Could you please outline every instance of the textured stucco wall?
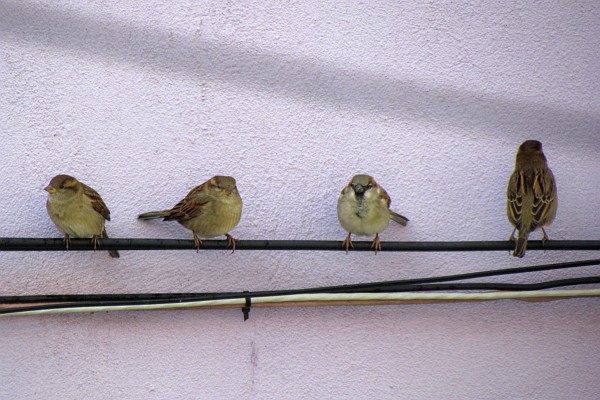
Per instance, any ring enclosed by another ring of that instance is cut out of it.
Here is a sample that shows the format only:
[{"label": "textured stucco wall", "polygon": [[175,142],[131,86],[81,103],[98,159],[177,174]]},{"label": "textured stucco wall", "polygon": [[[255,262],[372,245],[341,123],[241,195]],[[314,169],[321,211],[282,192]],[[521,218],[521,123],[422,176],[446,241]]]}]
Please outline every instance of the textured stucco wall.
[{"label": "textured stucco wall", "polygon": [[[505,189],[517,146],[527,138],[541,139],[558,183],[560,202],[557,218],[548,231],[553,239],[598,239],[600,220],[600,86],[599,71],[600,5],[597,1],[523,2],[347,2],[128,1],[0,1],[0,168],[1,236],[59,236],[45,212],[43,188],[56,173],[71,173],[100,191],[114,217],[106,228],[113,237],[191,237],[176,223],[141,223],[134,218],[140,212],[174,205],[192,187],[215,174],[235,175],[245,205],[241,224],[231,233],[242,239],[343,239],[334,206],[341,187],[356,172],[372,173],[392,196],[394,208],[412,219],[408,228],[391,225],[381,240],[504,240],[512,230],[505,216]],[[85,399],[295,398],[598,399],[599,393],[600,300],[587,299],[535,304],[514,302],[348,308],[254,309],[245,323],[239,310],[104,313],[0,319],[0,399]],[[531,252],[521,261],[502,253],[398,254],[279,252],[125,252],[115,261],[102,252],[0,253],[0,294],[94,293],[279,289],[426,276],[598,257],[593,253]],[[548,272],[504,279],[522,283],[595,273],[594,267],[576,271]]]}]

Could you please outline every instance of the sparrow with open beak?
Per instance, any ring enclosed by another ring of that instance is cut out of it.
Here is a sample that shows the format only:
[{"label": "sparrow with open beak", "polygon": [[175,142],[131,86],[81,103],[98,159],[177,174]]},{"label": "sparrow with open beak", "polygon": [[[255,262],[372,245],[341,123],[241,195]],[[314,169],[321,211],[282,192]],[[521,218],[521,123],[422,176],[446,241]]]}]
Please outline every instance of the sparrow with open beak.
[{"label": "sparrow with open beak", "polygon": [[507,215],[510,222],[515,227],[509,239],[515,241],[514,233],[517,229],[519,232],[513,256],[518,257],[524,257],[529,234],[539,227],[543,230],[543,241],[549,239],[543,227],[551,224],[555,217],[557,208],[557,193],[555,180],[552,172],[548,167],[546,158],[542,150],[542,144],[535,140],[528,140],[520,145],[516,157],[515,170],[509,180],[507,191]]},{"label": "sparrow with open beak", "polygon": [[389,209],[391,199],[385,190],[369,175],[355,175],[349,183],[342,191],[338,199],[337,208],[337,213],[340,224],[348,233],[343,243],[346,253],[352,247],[351,234],[366,236],[375,235],[371,248],[376,252],[382,249],[378,234],[386,229],[390,219],[404,226],[409,222],[407,218]]},{"label": "sparrow with open beak", "polygon": [[[46,205],[48,214],[60,232],[64,234],[67,250],[70,244],[70,237],[79,238],[91,238],[95,249],[99,242],[100,238],[108,238],[105,228],[105,220],[110,220],[110,212],[100,196],[95,190],[69,175],[56,175],[44,189],[49,193]],[[119,253],[115,250],[109,250],[110,257],[119,258]]]},{"label": "sparrow with open beak", "polygon": [[214,176],[207,181],[192,189],[186,197],[169,210],[150,212],[141,214],[137,217],[144,220],[162,218],[166,221],[175,220],[186,228],[192,231],[196,249],[200,250],[201,242],[200,237],[209,238],[225,235],[234,252],[236,240],[228,233],[240,222],[242,207],[242,201],[237,189],[235,178],[227,176]]}]

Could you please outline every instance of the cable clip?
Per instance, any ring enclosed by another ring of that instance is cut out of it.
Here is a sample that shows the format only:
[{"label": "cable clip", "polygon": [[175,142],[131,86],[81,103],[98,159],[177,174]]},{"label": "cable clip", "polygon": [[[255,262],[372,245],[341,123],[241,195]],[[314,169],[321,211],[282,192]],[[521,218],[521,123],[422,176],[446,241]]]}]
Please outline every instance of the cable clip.
[{"label": "cable clip", "polygon": [[[245,306],[243,307],[242,308],[244,322],[245,321],[249,319],[249,314],[251,307],[251,297],[247,296],[249,297],[245,297]],[[246,293],[248,293],[248,291],[243,291]]]}]

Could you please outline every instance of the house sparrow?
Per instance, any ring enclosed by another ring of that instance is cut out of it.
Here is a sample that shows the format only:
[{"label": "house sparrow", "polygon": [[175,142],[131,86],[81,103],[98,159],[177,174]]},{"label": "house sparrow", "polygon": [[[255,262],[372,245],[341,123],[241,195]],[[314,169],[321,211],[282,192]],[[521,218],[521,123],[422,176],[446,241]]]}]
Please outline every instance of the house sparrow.
[{"label": "house sparrow", "polygon": [[[70,242],[70,237],[79,238],[92,238],[95,250],[100,238],[108,238],[105,228],[105,220],[110,220],[110,212],[98,193],[93,189],[69,175],[56,175],[44,189],[49,193],[46,205],[47,212],[59,231],[63,233],[68,250]],[[119,253],[115,250],[109,250],[110,257],[119,258]]]},{"label": "house sparrow", "polygon": [[207,181],[191,190],[186,197],[169,210],[150,212],[141,214],[137,217],[144,220],[162,218],[166,221],[175,220],[193,232],[194,240],[197,252],[201,245],[200,237],[211,238],[221,235],[225,235],[230,245],[235,252],[235,240],[228,232],[234,228],[240,221],[242,209],[242,201],[237,189],[235,178],[227,176],[214,176]]},{"label": "house sparrow", "polygon": [[507,215],[509,220],[515,228],[508,240],[515,241],[514,232],[519,231],[513,256],[518,257],[523,257],[526,249],[529,233],[540,227],[543,232],[543,241],[549,239],[543,227],[551,224],[555,217],[557,206],[557,195],[555,179],[551,171],[548,167],[546,158],[542,150],[542,144],[535,140],[528,140],[520,145],[516,157],[515,170],[509,180],[507,191]]},{"label": "house sparrow", "polygon": [[400,224],[405,226],[409,220],[405,217],[390,210],[389,207],[391,200],[386,191],[369,175],[355,175],[350,182],[342,191],[338,199],[337,208],[337,213],[340,224],[348,233],[343,243],[343,247],[348,251],[349,247],[353,247],[351,239],[351,233],[359,235],[366,236],[375,235],[371,248],[376,252],[382,249],[378,234],[386,229],[391,219]]}]

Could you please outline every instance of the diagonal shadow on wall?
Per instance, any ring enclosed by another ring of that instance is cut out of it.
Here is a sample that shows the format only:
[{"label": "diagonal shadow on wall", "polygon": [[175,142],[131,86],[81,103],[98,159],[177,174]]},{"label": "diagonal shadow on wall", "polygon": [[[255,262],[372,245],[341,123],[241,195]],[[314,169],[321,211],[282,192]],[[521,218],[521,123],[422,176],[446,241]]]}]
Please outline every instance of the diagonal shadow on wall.
[{"label": "diagonal shadow on wall", "polygon": [[467,91],[450,87],[429,86],[421,82],[401,81],[385,75],[344,69],[320,60],[254,49],[239,43],[216,43],[194,36],[184,36],[154,27],[142,27],[115,20],[101,20],[28,3],[0,0],[0,39],[24,45],[32,42],[45,46],[154,69],[159,73],[178,74],[194,81],[217,80],[232,82],[257,90],[286,95],[311,102],[323,102],[392,119],[416,120],[454,126],[470,127],[484,134],[500,134],[521,140],[525,137],[535,137],[542,133],[564,138],[564,144],[571,144],[576,136],[578,145],[599,147],[600,115],[566,109],[553,105]]}]

